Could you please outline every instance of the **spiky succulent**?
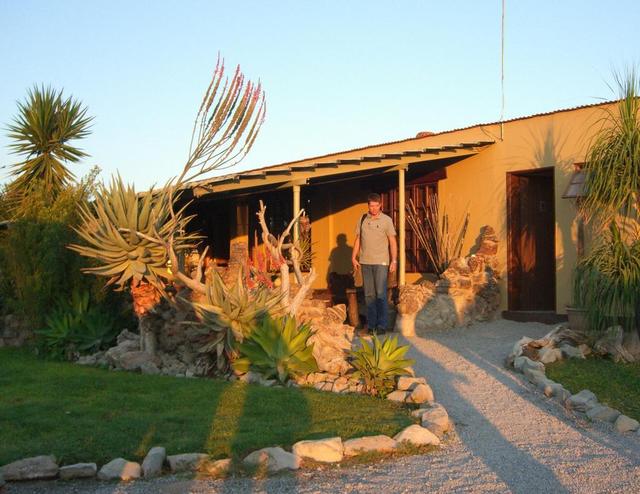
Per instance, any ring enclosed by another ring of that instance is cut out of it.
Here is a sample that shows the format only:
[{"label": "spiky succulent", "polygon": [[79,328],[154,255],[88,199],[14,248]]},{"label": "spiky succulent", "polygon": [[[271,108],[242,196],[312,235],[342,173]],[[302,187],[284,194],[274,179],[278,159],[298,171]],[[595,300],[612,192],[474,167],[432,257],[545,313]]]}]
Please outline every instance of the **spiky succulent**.
[{"label": "spiky succulent", "polygon": [[205,301],[192,304],[201,322],[208,326],[215,326],[230,329],[235,339],[241,341],[250,334],[260,318],[266,314],[277,315],[280,311],[279,305],[282,300],[282,295],[280,291],[271,290],[263,286],[259,286],[252,290],[248,289],[244,282],[244,272],[241,268],[238,272],[236,283],[228,288],[219,273],[214,270],[206,284]]},{"label": "spiky succulent", "polygon": [[240,357],[232,363],[234,370],[241,372],[246,372],[251,369],[261,374],[267,379],[274,378],[283,384],[292,376],[305,375],[318,370],[317,363],[313,355],[313,344],[306,343],[312,334],[310,326],[303,324],[298,327],[295,318],[288,316],[283,318],[273,319],[269,317],[265,317],[262,322],[238,347]]},{"label": "spiky succulent", "polygon": [[410,373],[407,368],[414,364],[413,360],[403,358],[410,346],[399,346],[397,337],[390,338],[386,337],[382,342],[375,334],[370,345],[363,339],[361,348],[351,351],[352,364],[356,371],[353,377],[362,378],[365,383],[365,390],[370,394],[384,397],[393,389],[396,376],[409,375]]},{"label": "spiky succulent", "polygon": [[159,288],[163,286],[164,280],[172,278],[168,265],[169,255],[165,244],[173,237],[173,248],[178,252],[195,247],[198,236],[183,233],[186,225],[191,218],[184,215],[184,209],[177,211],[175,215],[171,214],[171,199],[167,186],[158,193],[150,191],[144,194],[137,194],[133,187],[125,184],[120,176],[115,176],[109,186],[103,186],[98,189],[94,202],[80,209],[81,222],[76,231],[87,245],[73,244],[68,247],[84,256],[96,259],[100,265],[83,269],[88,273],[109,277],[108,284],[114,284],[122,289],[130,280],[135,283],[146,282]]}]

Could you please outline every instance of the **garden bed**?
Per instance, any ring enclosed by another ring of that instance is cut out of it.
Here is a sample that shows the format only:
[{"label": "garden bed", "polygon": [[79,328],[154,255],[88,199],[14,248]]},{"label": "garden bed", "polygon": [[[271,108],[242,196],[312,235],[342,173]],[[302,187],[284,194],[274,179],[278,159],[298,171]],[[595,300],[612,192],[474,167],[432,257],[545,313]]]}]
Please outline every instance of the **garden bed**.
[{"label": "garden bed", "polygon": [[574,394],[584,389],[589,389],[597,396],[599,401],[617,410],[630,417],[640,421],[640,363],[627,364],[617,363],[607,359],[593,357],[585,359],[570,359],[547,365],[546,370],[547,377],[560,383]]},{"label": "garden bed", "polygon": [[325,393],[306,388],[272,388],[235,382],[142,375],[39,360],[25,350],[0,349],[0,422],[9,426],[0,428],[0,465],[25,457],[53,453],[61,463],[88,462],[104,463],[118,456],[140,461],[150,447],[160,444],[173,454],[200,451],[210,454],[212,458],[241,458],[249,452],[267,446],[280,445],[287,448],[299,440],[337,436],[348,438],[379,434],[392,436],[413,422],[405,405],[360,395]]}]

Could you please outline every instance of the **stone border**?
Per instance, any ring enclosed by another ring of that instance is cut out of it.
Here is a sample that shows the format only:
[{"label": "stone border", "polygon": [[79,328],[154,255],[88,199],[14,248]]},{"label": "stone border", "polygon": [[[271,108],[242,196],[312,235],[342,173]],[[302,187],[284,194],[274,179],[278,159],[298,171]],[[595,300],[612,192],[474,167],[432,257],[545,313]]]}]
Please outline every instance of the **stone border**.
[{"label": "stone border", "polygon": [[[301,468],[303,459],[323,463],[337,463],[347,458],[370,452],[387,453],[395,451],[403,442],[415,446],[439,446],[444,433],[451,430],[450,422],[444,406],[438,405],[428,409],[415,410],[411,416],[420,416],[423,425],[413,424],[407,427],[392,438],[385,435],[367,436],[343,441],[340,437],[312,440],[303,440],[294,444],[289,452],[280,447],[268,447],[252,452],[242,460],[242,464],[249,468],[262,468],[268,473],[275,473],[284,470],[296,470]],[[142,463],[132,462],[122,458],[117,458],[104,465],[98,470],[96,463],[79,463],[71,465],[59,466],[54,456],[46,455],[22,459],[0,467],[0,489],[6,481],[42,480],[59,479],[66,480],[95,478],[106,481],[130,481],[142,478],[147,479],[161,476],[166,466],[171,474],[186,472],[198,472],[213,476],[218,476],[227,472],[233,463],[230,458],[210,460],[208,455],[203,453],[190,453],[167,456],[165,448],[157,446],[150,449]]]},{"label": "stone border", "polygon": [[[625,415],[619,411],[598,402],[596,395],[588,389],[584,389],[573,395],[563,385],[548,378],[545,373],[545,362],[550,363],[565,358],[583,358],[591,352],[587,345],[574,346],[564,343],[556,349],[554,339],[549,337],[558,333],[561,327],[559,326],[546,336],[539,340],[523,337],[515,343],[512,351],[505,361],[507,366],[523,374],[530,383],[536,386],[546,397],[554,399],[566,408],[578,413],[591,421],[612,424],[614,429],[620,434],[637,431],[637,435],[640,440],[640,423],[636,420]],[[534,360],[524,355],[525,347],[532,345],[544,344],[536,354],[541,360]]]},{"label": "stone border", "polygon": [[[424,378],[400,377],[397,383],[398,390],[388,395],[388,399],[405,403],[426,404],[426,408],[420,408],[411,412],[411,417],[420,419],[420,424],[411,424],[392,438],[385,435],[367,436],[345,440],[339,437],[311,440],[303,440],[293,444],[290,453],[280,447],[268,447],[252,452],[241,461],[247,468],[260,468],[268,473],[301,469],[303,460],[324,463],[337,463],[345,458],[354,457],[364,453],[391,453],[404,443],[416,446],[439,446],[445,435],[454,431],[454,425],[443,405],[435,402],[433,392]],[[198,472],[213,476],[222,475],[230,469],[232,462],[230,458],[210,460],[208,455],[203,453],[192,453],[167,455],[165,447],[155,446],[150,449],[141,464],[118,457],[99,468],[96,463],[81,463],[59,466],[54,456],[46,455],[21,459],[0,467],[0,491],[6,481],[40,480],[59,479],[65,480],[94,478],[107,481],[129,481],[142,478],[147,479],[161,476],[165,470],[172,474],[184,472]]]}]

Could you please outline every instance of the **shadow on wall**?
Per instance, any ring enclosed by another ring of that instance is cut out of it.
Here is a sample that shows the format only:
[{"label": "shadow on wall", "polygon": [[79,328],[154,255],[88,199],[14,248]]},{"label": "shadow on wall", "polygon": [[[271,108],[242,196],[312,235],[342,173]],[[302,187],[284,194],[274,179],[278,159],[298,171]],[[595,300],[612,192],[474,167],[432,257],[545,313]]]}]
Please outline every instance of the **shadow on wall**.
[{"label": "shadow on wall", "polygon": [[353,271],[351,260],[353,246],[348,245],[346,233],[339,233],[336,238],[336,245],[331,251],[329,258],[329,264],[326,276],[327,286],[331,294],[333,305],[347,303],[346,289],[355,287],[352,272]]}]

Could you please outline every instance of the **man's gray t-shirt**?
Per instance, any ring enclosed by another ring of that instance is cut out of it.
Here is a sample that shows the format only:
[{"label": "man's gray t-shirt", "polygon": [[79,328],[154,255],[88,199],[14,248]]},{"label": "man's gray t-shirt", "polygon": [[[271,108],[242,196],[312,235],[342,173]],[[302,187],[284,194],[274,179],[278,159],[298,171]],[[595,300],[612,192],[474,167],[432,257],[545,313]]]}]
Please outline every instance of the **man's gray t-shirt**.
[{"label": "man's gray t-shirt", "polygon": [[[356,235],[360,235],[360,248],[359,263],[364,264],[389,265],[389,236],[395,236],[396,232],[391,218],[387,215],[381,212],[377,217],[373,217],[368,213],[362,222],[362,217],[360,217],[356,226]],[[362,232],[360,231],[362,223]]]}]

